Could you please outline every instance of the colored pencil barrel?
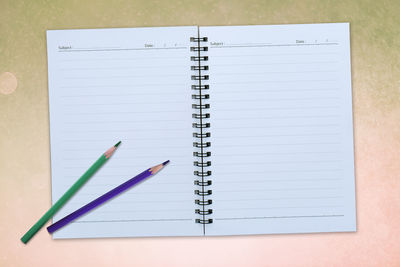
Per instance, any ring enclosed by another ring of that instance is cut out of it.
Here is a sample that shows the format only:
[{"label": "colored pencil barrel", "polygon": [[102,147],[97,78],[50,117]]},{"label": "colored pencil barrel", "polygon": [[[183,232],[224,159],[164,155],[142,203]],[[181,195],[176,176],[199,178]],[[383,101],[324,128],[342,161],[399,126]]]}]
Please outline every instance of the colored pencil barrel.
[{"label": "colored pencil barrel", "polygon": [[88,212],[120,194],[137,184],[161,170],[163,166],[164,166],[170,161],[167,161],[162,164],[153,167],[148,169],[136,176],[132,178],[120,185],[101,196],[65,217],[46,228],[50,234],[52,233],[80,217]]},{"label": "colored pencil barrel", "polygon": [[110,157],[120,143],[119,141],[117,144],[105,152],[75,183],[71,186],[53,206],[39,219],[37,223],[32,226],[25,234],[21,239],[22,242],[26,244],[43,226],[71,197],[90,179],[93,175]]}]

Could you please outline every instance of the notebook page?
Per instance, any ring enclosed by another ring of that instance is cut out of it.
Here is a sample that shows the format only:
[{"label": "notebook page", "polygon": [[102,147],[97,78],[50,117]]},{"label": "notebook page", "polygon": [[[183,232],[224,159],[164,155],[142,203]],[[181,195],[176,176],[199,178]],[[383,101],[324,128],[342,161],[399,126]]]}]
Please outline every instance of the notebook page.
[{"label": "notebook page", "polygon": [[194,207],[193,184],[192,131],[190,79],[190,36],[197,36],[197,27],[172,27],[162,28],[71,30],[48,31],[48,56],[52,179],[52,195],[53,203],[110,147],[120,140],[121,144],[111,158],[67,204],[53,217],[53,222],[58,220],[134,176],[151,167],[167,160],[172,161],[161,172],[58,231],[53,236],[57,238],[149,236],[169,236],[202,234],[193,219]]},{"label": "notebook page", "polygon": [[335,24],[215,27],[200,27],[201,36],[208,37],[210,111],[213,195],[213,223],[207,226],[206,235],[215,235],[352,231],[356,231],[353,153],[352,108],[350,62],[349,24]]}]

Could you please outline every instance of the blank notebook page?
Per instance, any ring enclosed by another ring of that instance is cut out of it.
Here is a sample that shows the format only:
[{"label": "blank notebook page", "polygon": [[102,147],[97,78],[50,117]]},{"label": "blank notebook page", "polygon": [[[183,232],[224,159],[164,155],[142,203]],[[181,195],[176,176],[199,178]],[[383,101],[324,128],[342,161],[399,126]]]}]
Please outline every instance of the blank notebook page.
[{"label": "blank notebook page", "polygon": [[352,107],[350,65],[349,24],[337,24],[213,27],[200,27],[200,36],[208,36],[209,48],[208,52],[210,108],[213,194],[213,223],[207,226],[206,235],[321,232],[334,231],[355,231],[355,199],[353,155]]},{"label": "blank notebook page", "polygon": [[66,215],[148,168],[170,159],[170,164],[155,176],[75,221],[54,234],[54,238],[185,235],[202,234],[202,228],[193,222],[194,205],[193,184],[192,131],[190,79],[190,36],[197,36],[197,27],[76,30],[48,31],[48,51],[50,119],[53,203],[93,164],[96,159],[110,147],[120,140],[121,144],[111,158],[67,204],[58,212],[52,221],[57,221]]}]

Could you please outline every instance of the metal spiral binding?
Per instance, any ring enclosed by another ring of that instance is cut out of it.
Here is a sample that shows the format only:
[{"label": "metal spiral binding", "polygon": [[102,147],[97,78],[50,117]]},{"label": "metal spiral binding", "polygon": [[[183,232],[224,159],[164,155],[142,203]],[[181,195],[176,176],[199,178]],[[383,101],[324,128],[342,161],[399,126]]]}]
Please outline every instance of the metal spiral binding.
[{"label": "metal spiral binding", "polygon": [[196,141],[192,143],[196,151],[192,154],[196,159],[194,162],[195,169],[194,174],[197,178],[195,179],[194,184],[197,188],[193,191],[199,198],[195,200],[195,204],[200,206],[194,211],[199,217],[195,218],[195,222],[203,225],[212,223],[213,221],[209,216],[213,213],[211,197],[212,191],[210,188],[212,184],[210,177],[212,173],[210,169],[211,165],[211,152],[207,150],[212,146],[209,140],[211,133],[206,131],[212,126],[208,121],[211,114],[207,112],[210,108],[210,104],[206,103],[210,97],[207,93],[209,89],[209,85],[204,83],[210,79],[208,73],[209,67],[206,63],[208,60],[206,53],[208,50],[208,37],[193,37],[189,40],[195,44],[190,49],[193,54],[190,59],[195,64],[190,68],[193,72],[191,78],[195,83],[190,87],[194,92],[192,95],[193,102],[192,107],[196,112],[191,115],[195,121],[192,125],[194,130],[193,137]]}]

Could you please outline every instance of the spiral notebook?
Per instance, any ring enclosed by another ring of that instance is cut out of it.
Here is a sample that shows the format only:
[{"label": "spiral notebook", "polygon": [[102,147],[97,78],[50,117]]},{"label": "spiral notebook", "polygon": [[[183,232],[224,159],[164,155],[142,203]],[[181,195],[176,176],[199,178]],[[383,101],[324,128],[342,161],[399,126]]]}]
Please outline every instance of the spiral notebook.
[{"label": "spiral notebook", "polygon": [[122,144],[112,158],[55,216],[56,221],[149,167],[170,159],[170,165],[155,176],[55,233],[54,238],[128,237],[139,236],[197,236],[355,231],[356,227],[349,27],[348,23],[257,26],[173,27],[66,30],[51,30],[47,33],[52,183],[52,198],[54,203],[64,192],[106,148],[120,140]]}]

